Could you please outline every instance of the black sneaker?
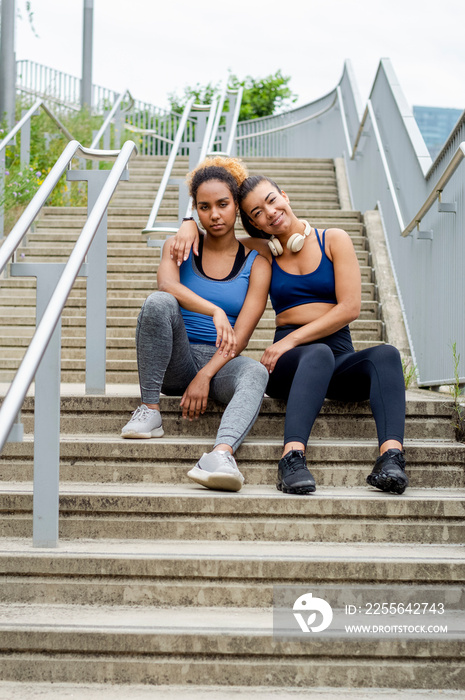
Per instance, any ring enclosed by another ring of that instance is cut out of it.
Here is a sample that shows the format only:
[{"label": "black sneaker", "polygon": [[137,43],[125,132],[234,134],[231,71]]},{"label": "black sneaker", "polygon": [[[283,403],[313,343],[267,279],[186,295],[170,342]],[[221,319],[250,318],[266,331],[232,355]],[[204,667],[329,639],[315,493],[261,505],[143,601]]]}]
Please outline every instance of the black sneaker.
[{"label": "black sneaker", "polygon": [[316,489],[315,480],[307,467],[305,455],[302,450],[291,450],[278,462],[278,472],[277,489],[285,493],[298,494],[302,495],[314,492]]},{"label": "black sneaker", "polygon": [[404,453],[397,449],[389,449],[381,456],[376,461],[372,472],[366,479],[368,484],[384,491],[402,494],[409,483],[408,477],[405,473],[405,464]]}]

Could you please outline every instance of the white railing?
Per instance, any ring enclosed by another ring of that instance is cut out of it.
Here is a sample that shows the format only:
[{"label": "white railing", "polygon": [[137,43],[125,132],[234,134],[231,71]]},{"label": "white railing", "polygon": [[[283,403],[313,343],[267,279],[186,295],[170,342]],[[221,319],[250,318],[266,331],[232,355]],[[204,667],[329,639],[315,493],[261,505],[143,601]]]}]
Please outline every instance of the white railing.
[{"label": "white railing", "polygon": [[[123,127],[138,135],[138,153],[148,155],[169,155],[172,143],[178,127],[181,115],[169,112],[150,103],[135,99],[130,96],[130,105],[125,105],[124,110],[125,120],[119,120],[121,110],[117,111],[112,119],[116,119],[117,127],[121,136]],[[17,91],[40,98],[47,104],[53,103],[58,111],[80,110],[81,79],[43,65],[29,61],[17,61]],[[92,113],[103,114],[114,107],[115,103],[127,92],[119,94],[115,91],[93,84]],[[192,141],[192,134],[187,131],[186,136],[187,141]]]},{"label": "white railing", "polygon": [[32,118],[41,107],[54,122],[58,128],[67,139],[72,140],[73,138],[69,131],[51,111],[41,98],[34,103],[34,104],[22,117],[19,121],[4,138],[0,143],[0,240],[2,239],[4,231],[4,205],[3,201],[5,185],[5,155],[6,147],[13,142],[17,134],[21,132],[21,141],[20,162],[22,167],[29,165],[30,152],[29,152],[31,121]]},{"label": "white railing", "polygon": [[[19,60],[17,64],[17,89],[28,94],[39,96],[46,100],[52,101],[65,108],[80,109],[81,79],[50,67],[26,60]],[[118,96],[118,92],[100,86],[92,85],[92,103],[94,111],[101,112],[109,104],[113,104]]]},{"label": "white railing", "polygon": [[171,175],[178,152],[184,136],[184,132],[193,107],[195,98],[191,96],[186,105],[181,120],[178,127],[177,133],[174,139],[166,167],[153,205],[146,225],[142,233],[157,232],[163,230],[167,231],[171,230],[169,227],[155,226],[156,221],[160,207],[168,185],[171,179]]},{"label": "white railing", "polygon": [[[146,225],[142,233],[174,233],[178,230],[182,217],[192,215],[192,204],[184,179],[170,177],[181,145],[185,144],[184,133],[187,122],[198,112],[195,134],[195,141],[189,145],[189,169],[191,170],[209,154],[216,155],[230,155],[234,145],[235,134],[242,99],[243,89],[237,90],[225,90],[208,105],[195,104],[193,96],[187,103],[173,143],[171,152],[150,214]],[[157,216],[168,185],[178,185],[179,191],[179,197],[178,218],[177,222],[157,222]],[[148,245],[154,247],[163,245],[163,239],[148,239]],[[220,145],[226,140],[226,151],[213,151],[215,145]],[[229,95],[230,103],[229,111],[224,115],[224,107],[227,94]],[[220,120],[223,115],[227,119],[220,135]]]},{"label": "white railing", "polygon": [[[0,249],[0,272],[13,255],[52,190],[75,155],[85,159],[116,160],[111,170],[98,172],[86,171],[90,186],[92,178],[97,184],[100,193],[92,198],[95,202],[67,263],[63,265],[58,263],[16,264],[16,275],[32,275],[37,277],[37,294],[38,326],[0,409],[0,452],[7,440],[30,385],[35,376],[33,538],[34,546],[56,546],[58,539],[59,485],[60,352],[61,348],[61,314],[75,280],[79,274],[91,275],[83,264],[97,234],[106,234],[101,225],[117,185],[127,170],[128,162],[136,149],[135,143],[128,141],[119,152],[86,149],[76,141],[70,141],[55,165]],[[94,277],[106,277],[106,249],[103,269],[96,269]],[[87,309],[91,308],[94,316],[96,309],[93,299],[88,298]],[[103,358],[105,355],[105,341],[103,341]],[[90,340],[86,333],[86,344]]]},{"label": "white railing", "polygon": [[416,366],[420,386],[453,382],[453,361],[451,347],[454,342],[461,353],[460,378],[465,381],[465,320],[462,301],[465,297],[465,276],[462,269],[465,256],[465,170],[462,164],[465,138],[465,115],[458,123],[445,146],[433,164],[412,112],[403,95],[389,60],[384,59],[380,63],[366,106],[363,111],[350,63],[346,62],[341,80],[335,89],[318,100],[280,115],[239,123],[236,137],[238,154],[244,156],[344,158],[354,207],[363,211],[379,207],[384,225],[413,359]]}]

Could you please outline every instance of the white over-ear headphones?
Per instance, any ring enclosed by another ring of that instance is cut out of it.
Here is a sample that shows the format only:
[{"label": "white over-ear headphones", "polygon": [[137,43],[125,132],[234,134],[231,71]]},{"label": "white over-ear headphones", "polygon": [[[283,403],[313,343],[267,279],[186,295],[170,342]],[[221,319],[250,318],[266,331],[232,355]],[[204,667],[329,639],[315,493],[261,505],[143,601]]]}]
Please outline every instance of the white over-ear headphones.
[{"label": "white over-ear headphones", "polygon": [[[290,236],[287,242],[287,247],[290,251],[295,253],[300,251],[304,245],[305,239],[311,232],[311,228],[308,222],[304,220],[301,220],[305,227],[304,234],[296,233]],[[268,244],[273,256],[280,256],[283,252],[283,248],[281,242],[273,235],[268,242]]]}]

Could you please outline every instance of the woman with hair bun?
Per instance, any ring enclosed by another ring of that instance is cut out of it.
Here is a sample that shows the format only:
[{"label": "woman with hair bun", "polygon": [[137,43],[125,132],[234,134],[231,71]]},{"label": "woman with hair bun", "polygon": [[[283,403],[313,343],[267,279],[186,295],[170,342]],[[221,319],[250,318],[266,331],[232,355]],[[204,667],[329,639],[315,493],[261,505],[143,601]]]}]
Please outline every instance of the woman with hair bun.
[{"label": "woman with hair bun", "polygon": [[209,488],[234,491],[239,491],[245,480],[232,456],[251,428],[259,412],[268,378],[266,368],[258,362],[240,354],[247,345],[253,331],[265,308],[271,275],[270,264],[255,251],[248,250],[236,239],[234,229],[238,208],[238,183],[245,179],[247,171],[237,162],[218,157],[207,159],[189,175],[189,189],[205,234],[200,236],[197,256],[191,254],[179,267],[170,256],[169,245],[164,246],[158,273],[158,290],[147,298],[138,317],[136,336],[137,355],[142,403],[122,430],[122,438],[140,438],[161,437],[163,432],[159,400],[160,392],[171,395],[182,395],[181,405],[183,418],[193,420],[205,412],[209,396],[227,405],[223,414],[212,452],[204,454],[187,474],[192,480]]},{"label": "woman with hair bun", "polygon": [[[391,345],[382,345],[354,352],[348,324],[359,316],[361,305],[361,281],[358,261],[349,235],[341,229],[331,228],[321,231],[298,219],[292,210],[288,197],[275,182],[263,176],[244,177],[239,189],[239,204],[243,226],[252,238],[240,240],[247,246],[260,252],[272,265],[270,296],[276,315],[276,330],[273,344],[264,351],[261,362],[270,374],[266,394],[287,401],[282,459],[278,463],[277,488],[287,493],[309,494],[316,490],[315,480],[307,468],[306,449],[312,427],[326,397],[349,402],[370,399],[378,435],[379,456],[366,480],[368,484],[384,491],[402,494],[408,485],[403,448],[405,413],[405,391],[402,367],[399,352]],[[191,223],[185,223],[173,241],[171,253],[174,261],[182,259],[196,238],[196,232]]]}]

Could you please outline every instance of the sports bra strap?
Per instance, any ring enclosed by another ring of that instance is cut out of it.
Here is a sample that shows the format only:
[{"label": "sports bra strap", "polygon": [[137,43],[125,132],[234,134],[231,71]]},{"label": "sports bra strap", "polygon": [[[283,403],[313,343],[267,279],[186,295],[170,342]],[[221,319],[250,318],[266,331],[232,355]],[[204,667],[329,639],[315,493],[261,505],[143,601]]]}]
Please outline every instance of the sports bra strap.
[{"label": "sports bra strap", "polygon": [[322,232],[321,241],[317,228],[315,228],[316,237],[320,248],[323,255],[325,252],[325,237],[326,229]]}]

